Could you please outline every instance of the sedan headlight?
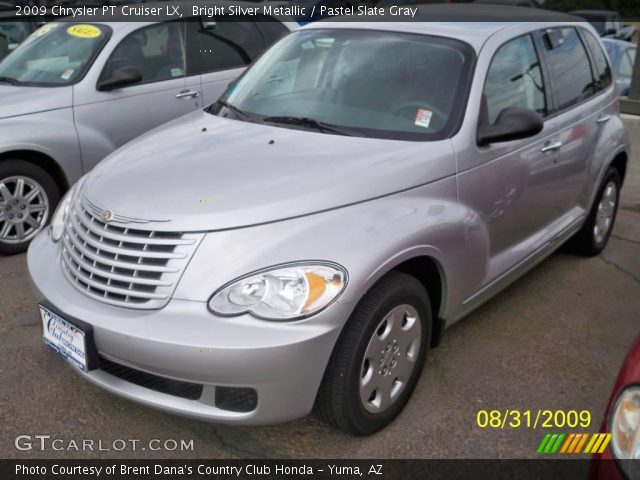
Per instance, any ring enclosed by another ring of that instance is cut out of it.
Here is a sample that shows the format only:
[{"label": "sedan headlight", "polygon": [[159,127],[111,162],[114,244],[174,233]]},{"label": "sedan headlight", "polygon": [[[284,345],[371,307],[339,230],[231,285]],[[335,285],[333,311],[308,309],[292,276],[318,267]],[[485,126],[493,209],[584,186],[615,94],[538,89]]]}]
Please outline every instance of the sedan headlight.
[{"label": "sedan headlight", "polygon": [[86,177],[83,177],[71,187],[67,193],[63,197],[59,203],[57,208],[52,217],[49,229],[51,238],[53,242],[58,242],[62,236],[64,230],[64,226],[67,219],[71,204],[76,192],[79,191],[81,185]]},{"label": "sedan headlight", "polygon": [[[635,385],[627,388],[619,395],[611,414],[609,427],[612,434],[611,447],[614,457],[621,460],[640,460],[640,385]],[[637,466],[640,462],[630,462]]]},{"label": "sedan headlight", "polygon": [[248,313],[260,318],[272,320],[293,320],[317,313],[337,299],[346,286],[347,275],[345,270],[338,265],[326,263],[310,264],[305,263],[280,266],[252,274],[234,281],[214,293],[209,301],[209,307],[214,313],[226,316],[233,316]]}]

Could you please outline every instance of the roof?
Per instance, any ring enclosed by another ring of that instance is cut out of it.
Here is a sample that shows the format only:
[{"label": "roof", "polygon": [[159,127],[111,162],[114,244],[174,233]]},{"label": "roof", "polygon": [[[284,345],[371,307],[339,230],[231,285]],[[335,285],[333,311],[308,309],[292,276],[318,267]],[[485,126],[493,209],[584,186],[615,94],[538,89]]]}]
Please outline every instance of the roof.
[{"label": "roof", "polygon": [[400,21],[396,22],[382,21],[365,22],[361,20],[356,22],[350,22],[348,17],[335,18],[307,25],[302,29],[327,28],[343,28],[397,31],[412,33],[425,34],[454,38],[467,42],[478,52],[488,38],[499,31],[510,28],[515,29],[522,28],[523,23],[541,23],[540,28],[551,26],[556,23],[577,23],[585,21],[572,15],[540,9],[482,4],[432,4],[417,6],[418,12],[413,21]]}]

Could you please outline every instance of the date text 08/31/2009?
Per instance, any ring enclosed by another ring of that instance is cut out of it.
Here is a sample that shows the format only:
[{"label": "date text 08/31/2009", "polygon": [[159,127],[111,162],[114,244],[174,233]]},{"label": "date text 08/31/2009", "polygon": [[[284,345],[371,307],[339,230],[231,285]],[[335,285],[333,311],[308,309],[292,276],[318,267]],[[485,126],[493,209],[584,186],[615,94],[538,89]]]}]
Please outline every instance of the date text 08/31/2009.
[{"label": "date text 08/31/2009", "polygon": [[550,428],[588,428],[591,424],[592,416],[589,410],[552,410],[548,409],[530,410],[507,409],[503,410],[493,410],[479,410],[476,415],[476,423],[479,428],[514,429],[524,428],[527,429]]}]

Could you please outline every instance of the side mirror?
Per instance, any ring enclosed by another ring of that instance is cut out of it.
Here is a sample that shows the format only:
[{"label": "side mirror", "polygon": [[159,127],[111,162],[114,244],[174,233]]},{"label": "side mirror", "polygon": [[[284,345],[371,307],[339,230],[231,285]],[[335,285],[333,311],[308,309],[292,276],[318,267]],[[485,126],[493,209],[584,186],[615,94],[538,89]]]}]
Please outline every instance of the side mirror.
[{"label": "side mirror", "polygon": [[97,89],[100,91],[109,91],[138,83],[142,80],[142,75],[138,69],[132,66],[127,66],[115,70],[110,77],[103,79],[98,82]]},{"label": "side mirror", "polygon": [[506,142],[531,137],[536,135],[542,131],[544,124],[542,117],[537,113],[531,109],[519,107],[508,107],[501,111],[493,125],[481,125],[478,130],[478,145],[485,146],[494,143]]}]

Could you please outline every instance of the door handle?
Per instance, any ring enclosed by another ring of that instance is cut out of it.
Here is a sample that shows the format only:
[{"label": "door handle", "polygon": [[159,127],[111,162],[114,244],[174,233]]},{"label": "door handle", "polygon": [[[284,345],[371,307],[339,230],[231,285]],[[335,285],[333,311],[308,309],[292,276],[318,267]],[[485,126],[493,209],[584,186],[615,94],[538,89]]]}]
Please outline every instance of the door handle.
[{"label": "door handle", "polygon": [[597,123],[600,124],[605,123],[610,120],[611,116],[608,114],[600,114],[597,119]]},{"label": "door handle", "polygon": [[192,90],[184,90],[179,93],[176,96],[177,99],[194,98],[196,98],[200,96],[200,92]]},{"label": "door handle", "polygon": [[559,150],[563,145],[562,141],[557,140],[546,144],[541,148],[541,152],[545,153]]}]

